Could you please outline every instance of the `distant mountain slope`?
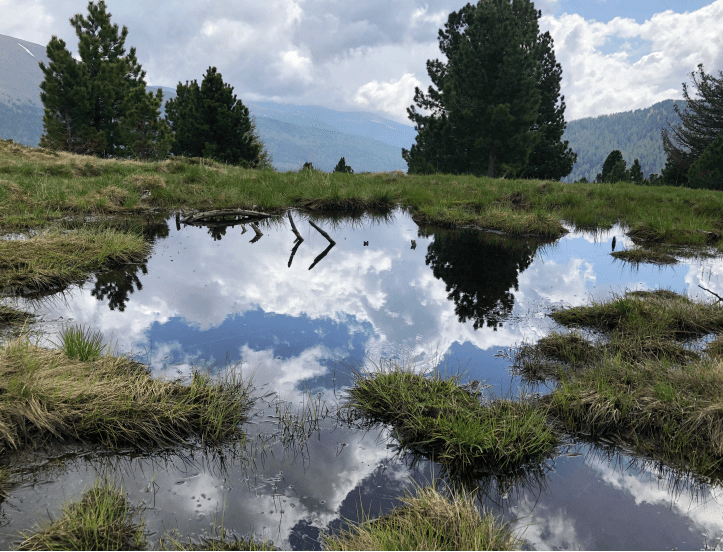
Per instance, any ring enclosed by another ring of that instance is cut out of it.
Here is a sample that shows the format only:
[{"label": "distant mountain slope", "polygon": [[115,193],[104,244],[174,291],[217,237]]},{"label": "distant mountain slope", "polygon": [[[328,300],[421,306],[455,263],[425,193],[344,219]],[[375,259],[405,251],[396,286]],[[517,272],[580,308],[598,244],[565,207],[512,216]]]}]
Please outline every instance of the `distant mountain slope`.
[{"label": "distant mountain slope", "polygon": [[39,62],[49,63],[45,53],[45,47],[30,42],[0,34],[0,137],[7,138],[29,145],[37,145],[43,130],[42,120],[43,112],[39,85],[42,80],[42,73],[38,65]]},{"label": "distant mountain slope", "polygon": [[[414,142],[416,133],[412,127],[392,121],[376,114],[363,112],[339,112],[320,107],[244,101],[256,121],[258,131],[273,158],[273,164],[279,171],[298,170],[307,160],[324,171],[331,171],[341,156],[356,172],[401,170],[406,172],[407,167],[401,156],[401,147],[409,149]],[[613,149],[620,150],[629,168],[635,158],[639,158],[646,178],[651,172],[660,173],[666,161],[659,132],[670,123],[677,126],[680,121],[672,106],[677,103],[683,110],[687,104],[684,100],[665,100],[645,109],[570,121],[563,136],[578,155],[573,171],[564,181],[569,182],[585,177],[591,182],[601,170],[604,160]],[[0,138],[9,138],[28,145],[37,146],[43,131],[43,113],[39,86],[43,76],[37,62],[48,62],[44,46],[0,34]],[[175,87],[162,87],[165,101],[175,96]]]},{"label": "distant mountain slope", "polygon": [[[299,170],[307,160],[321,170],[331,172],[341,157],[357,172],[370,172],[399,170],[406,172],[407,166],[401,156],[401,147],[410,148],[417,134],[412,127],[400,124],[374,114],[359,112],[339,112],[316,106],[300,106],[263,102],[244,102],[251,115],[255,117],[257,130],[272,158],[274,167],[280,172]],[[149,86],[148,90],[163,89],[164,102],[176,97],[176,88]]]},{"label": "distant mountain slope", "polygon": [[601,171],[603,163],[612,150],[620,150],[628,168],[632,165],[634,159],[639,158],[645,178],[651,173],[660,173],[665,164],[666,157],[662,148],[661,130],[668,127],[668,121],[674,127],[680,125],[681,121],[674,109],[676,103],[682,112],[687,106],[686,100],[665,100],[647,108],[591,118],[586,118],[568,122],[563,138],[578,155],[572,173],[562,181],[572,182],[583,177],[592,182]]}]

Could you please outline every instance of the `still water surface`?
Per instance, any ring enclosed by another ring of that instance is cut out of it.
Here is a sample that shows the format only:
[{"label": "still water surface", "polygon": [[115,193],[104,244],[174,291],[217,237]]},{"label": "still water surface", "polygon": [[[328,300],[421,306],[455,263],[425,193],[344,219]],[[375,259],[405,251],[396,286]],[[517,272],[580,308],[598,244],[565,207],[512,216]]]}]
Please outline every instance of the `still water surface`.
[{"label": "still water surface", "polygon": [[[39,324],[50,342],[65,323],[80,323],[102,331],[123,352],[131,351],[159,376],[186,376],[197,366],[216,374],[235,366],[254,381],[259,399],[245,447],[228,447],[220,452],[191,447],[150,454],[107,454],[66,451],[59,457],[38,459],[3,504],[0,514],[0,549],[14,546],[18,533],[57,516],[64,501],[76,500],[98,475],[111,474],[127,489],[132,504],[144,502],[151,546],[168,529],[193,538],[220,523],[240,535],[257,535],[284,549],[319,549],[319,531],[338,529],[343,518],[357,519],[362,508],[373,516],[393,508],[404,489],[431,481],[438,469],[429,462],[411,463],[398,455],[383,431],[364,433],[326,419],[308,441],[286,449],[277,434],[275,401],[280,398],[294,411],[309,400],[332,408],[352,381],[353,370],[389,359],[414,364],[419,370],[464,371],[463,381],[480,380],[492,395],[516,396],[523,387],[503,353],[524,341],[535,341],[558,326],[546,315],[554,308],[584,304],[629,290],[664,288],[708,299],[699,284],[723,296],[723,260],[682,258],[677,266],[627,265],[609,256],[614,235],[618,250],[633,247],[620,228],[597,234],[573,232],[555,242],[506,238],[497,234],[419,228],[403,210],[388,215],[341,219],[312,219],[337,242],[334,247],[310,225],[304,213],[292,214],[304,241],[297,246],[287,217],[259,223],[262,237],[238,227],[219,229],[176,225],[174,218],[157,225],[153,252],[146,263],[121,272],[102,274],[85,284],[39,302],[20,303],[42,317]],[[723,534],[723,506],[720,488],[694,483],[662,467],[643,462],[630,452],[575,442],[543,467],[543,476],[521,483],[507,492],[491,490],[483,505],[521,529],[530,546],[540,549],[697,549],[714,545]]]}]

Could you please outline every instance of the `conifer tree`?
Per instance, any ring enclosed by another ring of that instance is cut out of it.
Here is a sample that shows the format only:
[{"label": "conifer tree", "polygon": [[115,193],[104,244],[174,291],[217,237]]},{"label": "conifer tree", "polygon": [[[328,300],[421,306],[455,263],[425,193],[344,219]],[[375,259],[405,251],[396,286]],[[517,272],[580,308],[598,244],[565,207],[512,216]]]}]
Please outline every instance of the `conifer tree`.
[{"label": "conifer tree", "polygon": [[91,127],[92,117],[91,100],[89,94],[89,80],[82,63],[77,63],[67,49],[64,41],[53,36],[46,48],[46,54],[50,61],[48,68],[41,61],[40,66],[45,75],[45,79],[41,84],[41,99],[44,105],[44,133],[41,137],[40,146],[54,150],[61,150],[81,154],[87,154],[105,150],[105,140],[101,131]]},{"label": "conifer tree", "polygon": [[258,167],[268,155],[255,131],[248,109],[233,93],[233,87],[223,82],[222,76],[215,67],[209,67],[200,86],[196,81],[177,85],[177,97],[166,102],[166,112],[175,136],[173,154],[197,157],[205,157],[232,164],[239,164],[252,168]]},{"label": "conifer tree", "polygon": [[173,136],[166,120],[159,117],[163,96],[162,89],[158,89],[155,95],[135,87],[128,98],[128,105],[125,116],[121,118],[120,129],[123,143],[127,146],[129,152],[133,157],[144,160],[155,159],[164,159],[170,151],[173,143]]},{"label": "conifer tree", "polygon": [[[688,103],[685,111],[680,112],[676,103],[675,110],[680,117],[682,124],[674,129],[670,124],[672,132],[667,129],[661,131],[664,149],[667,156],[666,166],[661,175],[667,185],[686,185],[688,181],[688,170],[694,161],[698,159],[723,129],[723,71],[718,71],[721,78],[717,79],[703,71],[703,65],[699,63],[700,83],[696,78],[696,72],[690,73],[701,99],[691,99],[688,93],[687,84],[683,82],[683,94]],[[674,145],[671,135],[678,144]]]},{"label": "conifer tree", "polygon": [[643,183],[644,178],[641,165],[639,159],[636,158],[633,163],[629,171],[630,180],[634,183],[639,185]]},{"label": "conifer tree", "polygon": [[[560,64],[556,62],[553,46],[553,40],[548,31],[539,37],[538,50],[538,60],[542,68],[542,79],[539,85],[541,100],[536,121],[531,130],[540,135],[530,154],[527,165],[519,175],[520,178],[551,180],[557,181],[570,174],[577,159],[577,154],[572,151],[567,140],[561,142],[566,126],[564,115],[565,107],[564,96],[560,97],[560,86],[562,69]],[[556,105],[559,97],[560,105]]]},{"label": "conifer tree", "polygon": [[334,172],[352,173],[354,172],[352,168],[345,163],[345,158],[341,157],[339,161],[335,167],[333,171]]},{"label": "conifer tree", "polygon": [[53,35],[46,49],[50,63],[47,68],[41,61],[40,67],[44,74],[41,96],[45,110],[44,121],[45,133],[41,140],[43,146],[95,155],[114,156],[127,156],[132,154],[123,141],[124,133],[121,127],[121,119],[125,119],[127,128],[136,125],[130,114],[133,108],[131,98],[139,99],[136,89],[145,90],[145,74],[137,60],[134,47],[126,54],[124,46],[128,31],[125,26],[119,31],[118,25],[110,22],[111,16],[104,1],[88,2],[88,15],[77,14],[69,20],[79,40],[78,49],[80,61],[73,59],[64,42]]},{"label": "conifer tree", "polygon": [[414,101],[419,108],[431,111],[430,115],[419,114],[412,105],[407,111],[418,133],[416,142],[410,150],[403,149],[402,154],[411,172],[432,172],[485,174],[490,177],[525,174],[553,178],[570,173],[574,153],[565,150],[567,144],[557,144],[564,130],[563,107],[555,108],[559,86],[559,64],[555,64],[549,34],[539,36],[538,19],[540,15],[529,0],[480,0],[476,6],[468,4],[459,11],[451,13],[444,29],[439,31],[439,46],[448,61],[428,60],[427,69],[434,86],[430,86],[426,95],[416,87]]},{"label": "conifer tree", "polygon": [[622,153],[618,150],[613,150],[608,156],[603,164],[602,173],[597,173],[596,182],[601,183],[605,182],[610,183],[628,180],[630,179],[630,175],[626,168],[626,164],[623,158]]},{"label": "conifer tree", "polygon": [[693,162],[688,171],[688,185],[692,188],[703,188],[723,191],[723,132],[719,132],[714,141],[708,146],[697,160]]}]

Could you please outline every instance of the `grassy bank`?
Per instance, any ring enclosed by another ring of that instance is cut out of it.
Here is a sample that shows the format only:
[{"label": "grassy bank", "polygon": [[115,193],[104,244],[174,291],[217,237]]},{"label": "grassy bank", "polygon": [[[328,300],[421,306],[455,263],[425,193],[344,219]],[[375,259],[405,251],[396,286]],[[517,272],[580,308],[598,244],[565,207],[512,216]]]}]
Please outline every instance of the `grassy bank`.
[{"label": "grassy bank", "polygon": [[224,381],[213,383],[208,375],[195,372],[189,385],[152,378],[148,369],[124,356],[114,356],[102,343],[102,335],[82,329],[68,328],[58,349],[45,349],[31,343],[26,336],[12,340],[0,347],[0,446],[6,450],[32,446],[44,439],[74,439],[84,442],[96,442],[112,448],[123,446],[146,447],[175,445],[184,442],[187,437],[195,437],[210,445],[241,435],[240,425],[251,406],[250,386],[232,374]]},{"label": "grassy bank", "polygon": [[647,241],[692,245],[710,243],[722,247],[720,238],[723,230],[723,194],[713,191],[665,187],[644,187],[626,183],[604,184],[567,184],[549,181],[492,179],[461,175],[407,175],[400,173],[327,174],[315,171],[287,172],[246,170],[201,159],[178,158],[159,162],[120,161],[49,152],[0,140],[0,218],[3,230],[36,228],[51,220],[75,213],[131,213],[160,208],[176,209],[243,208],[279,213],[292,206],[322,211],[391,207],[399,204],[410,207],[417,222],[450,227],[474,226],[502,231],[514,235],[533,234],[557,238],[566,231],[559,221],[567,221],[580,228],[608,228],[617,221],[627,226],[632,236]]},{"label": "grassy bank", "polygon": [[442,495],[435,489],[428,487],[419,490],[415,496],[408,495],[402,498],[404,505],[381,517],[373,520],[365,520],[338,535],[324,537],[325,550],[518,550],[522,543],[505,525],[501,524],[490,514],[480,515],[472,495],[454,494],[448,498]]},{"label": "grassy bank", "polygon": [[502,473],[515,470],[548,454],[557,444],[557,439],[546,425],[544,412],[527,402],[498,399],[483,404],[478,392],[460,386],[457,377],[443,379],[438,375],[427,377],[414,373],[411,369],[394,364],[367,374],[359,374],[341,411],[349,423],[361,420],[368,425],[389,424],[402,447],[414,451],[422,451],[447,468],[451,475],[461,475],[472,472]]},{"label": "grassy bank", "polygon": [[572,327],[588,327],[602,331],[603,339],[592,341],[575,332],[567,334],[553,333],[533,345],[522,346],[515,359],[516,368],[532,380],[555,379],[558,385],[552,394],[542,397],[542,403],[549,407],[551,416],[563,423],[568,430],[616,440],[675,466],[686,467],[702,475],[720,474],[723,470],[723,365],[718,338],[704,350],[693,350],[685,344],[691,340],[723,330],[723,305],[695,301],[666,290],[634,292],[586,307],[577,307],[552,313],[552,317],[561,324]]},{"label": "grassy bank", "polygon": [[56,230],[41,233],[24,240],[0,240],[0,281],[2,285],[0,292],[18,294],[36,293],[62,288],[73,282],[83,281],[91,272],[107,267],[143,260],[150,253],[150,247],[140,234],[124,232],[109,229],[103,230],[82,228],[77,230],[67,231]]}]

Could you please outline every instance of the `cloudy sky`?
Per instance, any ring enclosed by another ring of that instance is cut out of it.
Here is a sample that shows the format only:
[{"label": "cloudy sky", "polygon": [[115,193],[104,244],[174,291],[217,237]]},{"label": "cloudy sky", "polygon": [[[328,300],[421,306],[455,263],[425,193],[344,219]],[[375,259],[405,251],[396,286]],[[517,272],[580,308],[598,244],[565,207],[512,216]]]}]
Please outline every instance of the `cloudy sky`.
[{"label": "cloudy sky", "polygon": [[[441,58],[436,36],[451,12],[465,6],[465,0],[253,0],[176,0],[172,1],[107,0],[113,22],[129,27],[127,46],[135,46],[149,84],[169,86],[202,77],[208,66],[215,65],[242,100],[317,105],[341,111],[372,111],[409,125],[405,108],[412,104],[415,85],[426,89],[431,83],[426,72],[426,60]],[[661,100],[683,98],[682,83],[693,84],[690,75],[701,62],[706,72],[717,76],[723,65],[723,0],[538,0],[534,5],[541,10],[540,29],[552,33],[557,60],[562,66],[562,91],[567,106],[565,117],[569,120],[647,107]],[[77,53],[77,39],[67,19],[78,13],[87,13],[87,2],[79,0],[0,0],[0,33],[45,45],[53,34],[64,39],[73,53]]]}]

